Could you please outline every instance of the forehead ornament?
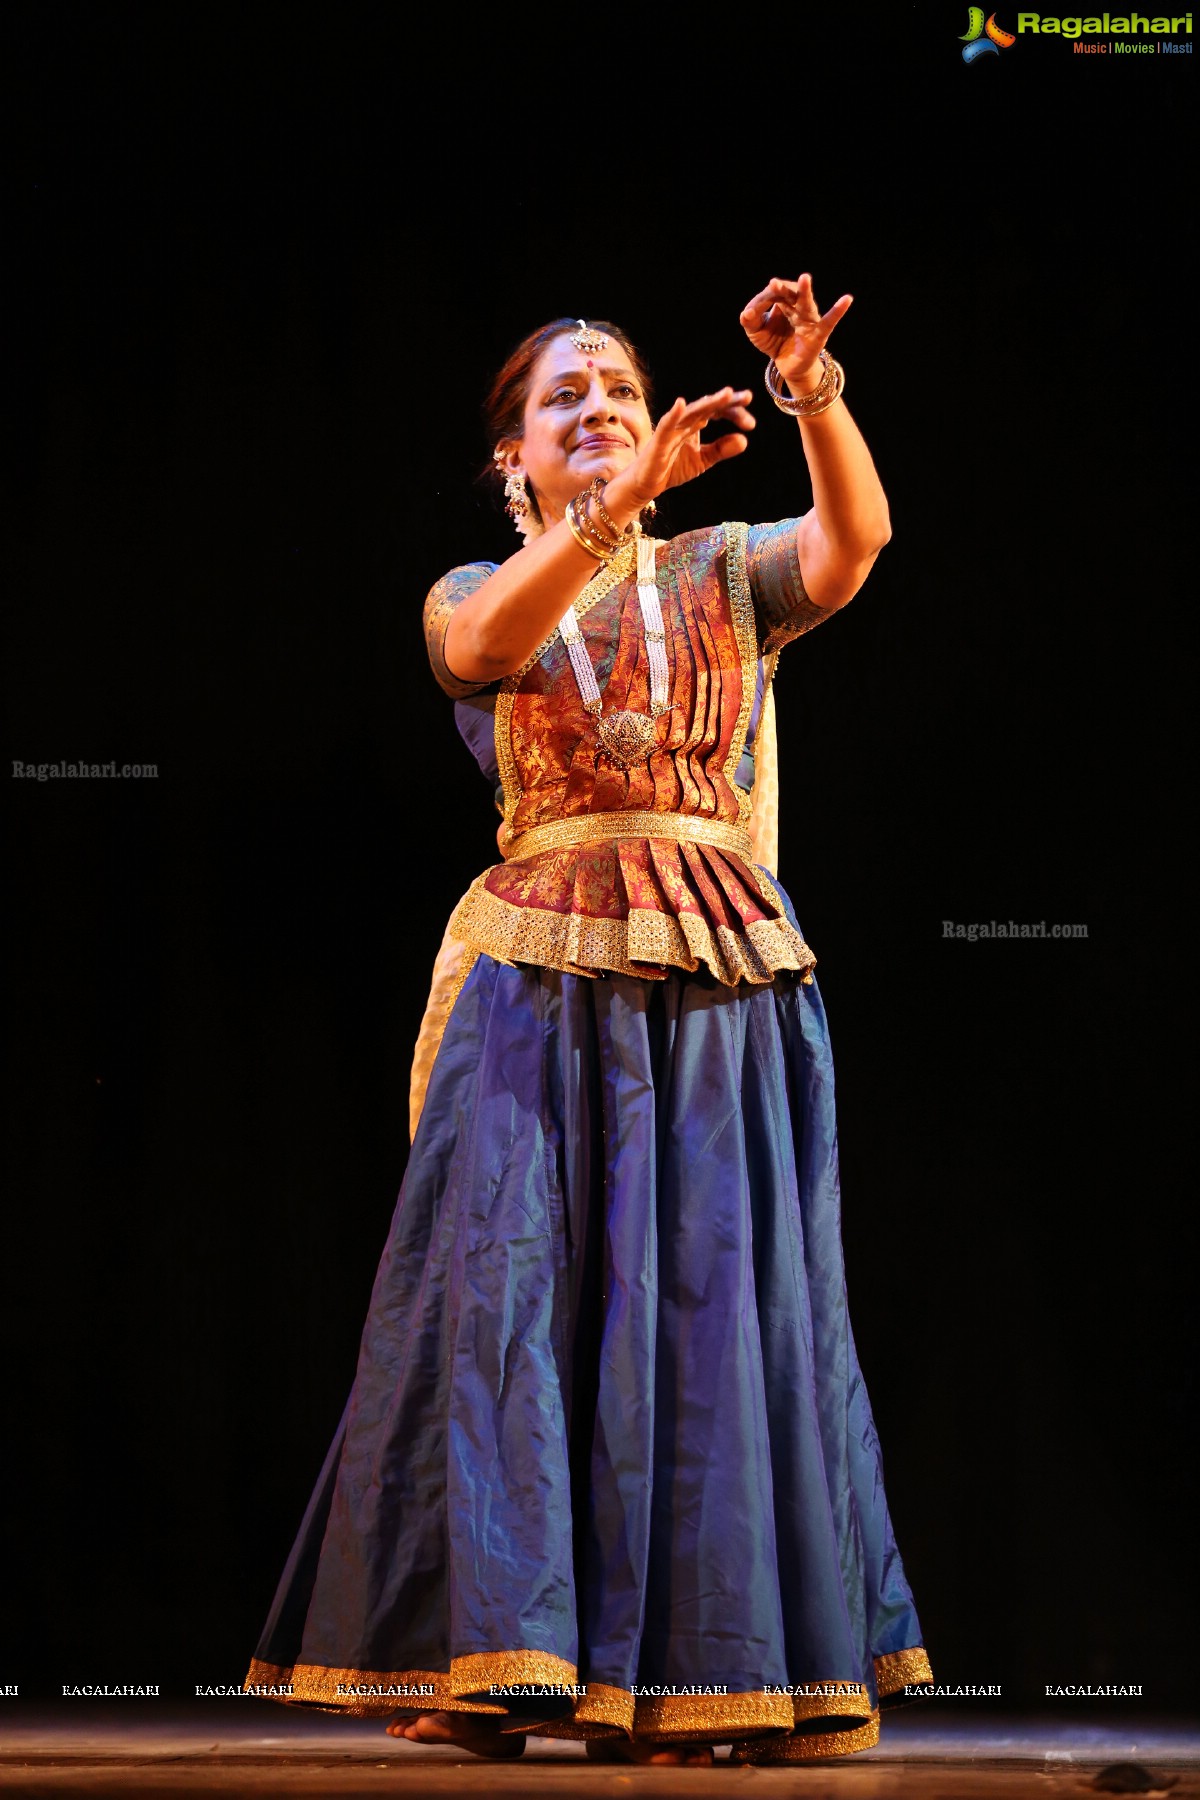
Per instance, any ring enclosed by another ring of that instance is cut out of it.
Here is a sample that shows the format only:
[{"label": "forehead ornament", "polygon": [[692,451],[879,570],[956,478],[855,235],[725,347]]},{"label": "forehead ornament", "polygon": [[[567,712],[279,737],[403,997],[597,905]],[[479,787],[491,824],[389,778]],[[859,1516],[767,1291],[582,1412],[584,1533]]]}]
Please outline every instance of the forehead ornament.
[{"label": "forehead ornament", "polygon": [[576,349],[585,354],[597,355],[608,347],[609,339],[606,334],[589,329],[584,319],[578,319],[579,330],[571,335],[569,340]]}]

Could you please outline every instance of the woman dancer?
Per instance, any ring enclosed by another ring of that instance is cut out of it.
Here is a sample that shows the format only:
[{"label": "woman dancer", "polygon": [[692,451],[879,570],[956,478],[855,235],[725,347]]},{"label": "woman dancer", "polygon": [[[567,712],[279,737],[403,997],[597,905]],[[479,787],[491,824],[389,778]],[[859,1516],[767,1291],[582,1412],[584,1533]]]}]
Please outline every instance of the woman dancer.
[{"label": "woman dancer", "polygon": [[843,371],[826,346],[851,297],[821,313],[806,275],[770,281],[740,314],[776,405],[797,420],[814,502],[801,517],[759,527],[728,523],[656,543],[650,528],[655,498],[747,450],[751,392],[726,387],[652,417],[648,375],[630,340],[612,325],[558,319],[523,340],[496,379],[488,409],[494,458],[524,545],[503,564],[464,564],[437,583],[425,607],[430,659],[482,770],[503,791],[502,861],[479,876],[450,921],[461,960],[364,1332],[355,1384],[260,1641],[249,1681],[290,1685],[293,1700],[353,1712],[396,1712],[393,1734],[497,1755],[519,1754],[527,1733],[588,1738],[590,1754],[703,1762],[724,1742],[738,1761],[794,1761],[846,1753],[878,1741],[879,1708],[931,1677],[884,1497],[879,1447],[849,1323],[842,1265],[832,1068],[814,961],[787,896],[752,852],[756,739],[779,650],[853,598],[890,534],[886,500],[869,453],[842,400]]}]

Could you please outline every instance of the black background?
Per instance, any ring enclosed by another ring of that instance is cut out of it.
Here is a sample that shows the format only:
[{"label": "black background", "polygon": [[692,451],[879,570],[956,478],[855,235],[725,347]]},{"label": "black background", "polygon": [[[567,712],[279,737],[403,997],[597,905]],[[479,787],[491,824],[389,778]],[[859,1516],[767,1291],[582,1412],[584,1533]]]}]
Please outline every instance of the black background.
[{"label": "black background", "polygon": [[[1048,37],[963,65],[964,7],[948,3],[870,13],[639,11],[409,15],[361,4],[330,12],[43,5],[14,34],[20,133],[8,336],[16,375],[15,572],[4,675],[9,759],[157,764],[155,780],[6,782],[10,1048],[5,1383],[9,1461],[4,1679],[35,1695],[67,1681],[239,1681],[352,1377],[359,1329],[406,1157],[408,1061],[446,915],[493,851],[494,810],[425,664],[419,610],[430,583],[455,562],[508,554],[512,530],[476,474],[488,451],[478,409],[490,374],[522,332],[561,312],[617,319],[648,353],[661,400],[762,377],[736,315],[769,276],[812,269],[820,301],[857,296],[834,345],[892,503],[894,538],[855,604],[784,655],[779,678],[782,874],[816,953],[835,1040],[851,1309],[883,1443],[893,1516],[939,1680],[1003,1683],[1006,1702],[1042,1709],[1045,1682],[1138,1681],[1161,1710],[1186,1704],[1189,1296],[1179,1237],[1192,1206],[1174,1127],[1190,1094],[1171,1011],[1191,958],[1175,873],[1191,810],[1181,772],[1187,402],[1194,318],[1185,314],[1193,58],[1084,56]],[[750,452],[669,500],[665,527],[788,516],[809,504],[797,433],[762,397]],[[1086,942],[947,942],[944,920],[1084,922]]]}]

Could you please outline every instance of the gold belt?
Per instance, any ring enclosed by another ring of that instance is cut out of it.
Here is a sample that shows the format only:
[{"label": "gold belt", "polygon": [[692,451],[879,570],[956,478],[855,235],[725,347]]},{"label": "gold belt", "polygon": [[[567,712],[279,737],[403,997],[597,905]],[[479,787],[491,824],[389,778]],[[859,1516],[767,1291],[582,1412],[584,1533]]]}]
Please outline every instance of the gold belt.
[{"label": "gold belt", "polygon": [[634,838],[694,842],[729,851],[749,863],[753,863],[753,845],[745,828],[710,818],[652,811],[612,811],[569,817],[531,828],[507,840],[504,849],[505,860],[519,860],[550,850],[568,848],[595,841]]}]

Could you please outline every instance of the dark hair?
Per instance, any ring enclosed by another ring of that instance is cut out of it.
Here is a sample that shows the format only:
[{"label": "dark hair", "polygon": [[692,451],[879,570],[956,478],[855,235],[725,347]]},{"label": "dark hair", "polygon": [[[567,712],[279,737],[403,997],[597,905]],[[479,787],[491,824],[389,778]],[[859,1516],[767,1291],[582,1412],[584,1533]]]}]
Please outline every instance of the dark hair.
[{"label": "dark hair", "polygon": [[[495,377],[484,406],[485,428],[493,448],[502,441],[523,436],[525,406],[528,399],[532,371],[545,348],[556,338],[579,330],[579,319],[563,317],[550,322],[528,335],[516,345]],[[604,320],[588,320],[588,327],[614,337],[625,352],[642,387],[647,408],[652,411],[653,402],[652,380],[638,349],[621,329]],[[501,485],[504,479],[490,460],[480,475],[492,475]],[[536,512],[536,497],[530,492],[529,499]]]}]

